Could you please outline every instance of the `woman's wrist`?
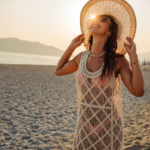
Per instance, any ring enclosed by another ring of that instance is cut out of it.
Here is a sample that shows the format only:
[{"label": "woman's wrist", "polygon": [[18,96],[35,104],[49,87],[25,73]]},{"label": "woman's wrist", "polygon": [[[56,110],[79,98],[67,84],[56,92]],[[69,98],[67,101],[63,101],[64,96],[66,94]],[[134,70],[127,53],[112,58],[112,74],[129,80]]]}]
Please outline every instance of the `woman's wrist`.
[{"label": "woman's wrist", "polygon": [[77,47],[78,46],[76,46],[72,43],[71,42],[69,46],[70,48],[75,50]]},{"label": "woman's wrist", "polygon": [[131,65],[131,67],[134,63],[135,64],[139,62],[138,57],[139,56],[135,53],[130,55],[129,54]]}]

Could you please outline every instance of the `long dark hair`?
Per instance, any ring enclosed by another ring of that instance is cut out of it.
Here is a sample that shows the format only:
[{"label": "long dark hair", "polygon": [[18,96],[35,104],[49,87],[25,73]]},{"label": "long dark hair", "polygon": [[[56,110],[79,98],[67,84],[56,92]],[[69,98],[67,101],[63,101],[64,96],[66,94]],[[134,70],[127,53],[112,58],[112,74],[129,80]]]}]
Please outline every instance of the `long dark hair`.
[{"label": "long dark hair", "polygon": [[[103,78],[103,76],[106,76],[106,72],[109,74],[107,75],[111,75],[114,69],[116,60],[116,57],[124,57],[124,55],[119,53],[116,53],[117,47],[117,40],[118,26],[113,17],[109,15],[98,15],[100,16],[109,17],[111,21],[111,23],[109,27],[109,30],[111,34],[111,36],[109,36],[106,42],[104,47],[105,53],[104,65],[102,69],[102,74],[101,72],[100,78],[104,79]],[[92,44],[93,40],[93,36],[90,34],[89,33],[88,38],[87,44],[88,50],[91,49]]]}]

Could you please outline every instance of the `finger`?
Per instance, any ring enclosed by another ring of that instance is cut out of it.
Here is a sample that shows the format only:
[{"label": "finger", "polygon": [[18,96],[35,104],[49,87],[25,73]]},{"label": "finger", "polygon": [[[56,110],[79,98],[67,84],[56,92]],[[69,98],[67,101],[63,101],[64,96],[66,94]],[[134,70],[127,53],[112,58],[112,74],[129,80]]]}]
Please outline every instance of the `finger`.
[{"label": "finger", "polygon": [[126,38],[129,43],[132,44],[133,42],[132,38],[130,37],[128,37]]},{"label": "finger", "polygon": [[81,41],[83,41],[85,37],[83,37],[82,36]]},{"label": "finger", "polygon": [[79,35],[75,38],[79,38],[85,35],[84,34],[84,33],[83,33]]},{"label": "finger", "polygon": [[126,39],[131,45],[131,40],[129,40],[128,36]]},{"label": "finger", "polygon": [[124,41],[124,46],[127,46],[125,47],[129,46],[131,45],[129,45],[125,42]]},{"label": "finger", "polygon": [[130,37],[127,38],[132,41],[134,40]]},{"label": "finger", "polygon": [[82,43],[84,39],[84,37],[82,37],[81,39],[80,37],[79,43]]},{"label": "finger", "polygon": [[75,39],[79,40],[83,37],[85,36],[82,35],[80,35],[75,38]]}]

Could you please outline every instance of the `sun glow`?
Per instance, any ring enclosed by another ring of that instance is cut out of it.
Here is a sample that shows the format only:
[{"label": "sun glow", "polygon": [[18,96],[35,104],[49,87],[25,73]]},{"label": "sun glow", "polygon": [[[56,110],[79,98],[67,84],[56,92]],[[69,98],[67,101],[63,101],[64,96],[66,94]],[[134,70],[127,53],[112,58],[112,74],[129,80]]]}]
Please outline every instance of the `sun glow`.
[{"label": "sun glow", "polygon": [[91,19],[95,18],[96,15],[91,15]]}]

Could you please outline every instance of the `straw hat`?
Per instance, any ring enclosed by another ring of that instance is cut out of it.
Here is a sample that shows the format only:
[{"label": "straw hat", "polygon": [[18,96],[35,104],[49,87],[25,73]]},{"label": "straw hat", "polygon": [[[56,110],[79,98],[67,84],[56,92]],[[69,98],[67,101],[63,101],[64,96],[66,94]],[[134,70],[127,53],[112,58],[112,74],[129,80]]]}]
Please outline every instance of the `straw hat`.
[{"label": "straw hat", "polygon": [[126,51],[126,47],[124,45],[124,40],[127,44],[126,38],[127,36],[132,38],[133,39],[134,39],[136,28],[136,17],[134,11],[130,5],[129,3],[128,3],[124,0],[89,0],[84,6],[80,14],[80,23],[81,33],[84,33],[85,37],[84,44],[86,49],[87,49],[87,45],[86,47],[88,34],[87,25],[88,22],[94,14],[94,16],[101,15],[109,15],[113,17],[117,23],[118,25],[117,45],[117,49],[116,52],[121,54],[125,55]]}]

